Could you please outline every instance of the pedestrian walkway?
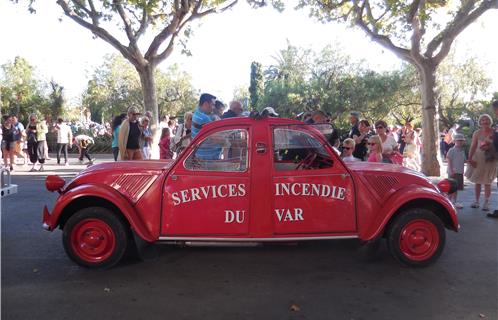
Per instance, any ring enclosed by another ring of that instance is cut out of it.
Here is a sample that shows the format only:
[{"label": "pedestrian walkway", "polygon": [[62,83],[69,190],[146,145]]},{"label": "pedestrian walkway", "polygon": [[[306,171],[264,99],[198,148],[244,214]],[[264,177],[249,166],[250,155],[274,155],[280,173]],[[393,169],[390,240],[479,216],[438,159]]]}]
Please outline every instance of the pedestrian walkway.
[{"label": "pedestrian walkway", "polygon": [[[64,175],[65,174],[70,175],[74,175],[88,167],[88,162],[86,158],[83,164],[80,163],[77,154],[68,154],[68,161],[69,165],[67,167],[63,164],[57,164],[56,155],[54,154],[50,154],[50,160],[46,160],[44,166],[44,171],[40,172],[39,171],[29,172],[33,165],[16,165],[11,173],[12,176],[23,175],[27,175],[40,176],[54,174]],[[96,159],[94,164],[106,162],[114,162],[112,154],[92,154],[92,157]]]}]

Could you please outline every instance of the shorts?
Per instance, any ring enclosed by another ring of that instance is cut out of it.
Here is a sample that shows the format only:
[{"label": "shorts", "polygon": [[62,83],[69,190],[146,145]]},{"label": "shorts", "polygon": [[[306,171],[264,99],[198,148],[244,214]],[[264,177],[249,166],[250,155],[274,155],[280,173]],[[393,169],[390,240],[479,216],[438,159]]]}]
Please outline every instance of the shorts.
[{"label": "shorts", "polygon": [[2,150],[15,152],[16,144],[16,142],[12,142],[2,141],[1,146]]},{"label": "shorts", "polygon": [[457,190],[464,190],[464,183],[463,174],[459,174],[458,173],[451,175],[450,178],[455,180],[457,183]]}]

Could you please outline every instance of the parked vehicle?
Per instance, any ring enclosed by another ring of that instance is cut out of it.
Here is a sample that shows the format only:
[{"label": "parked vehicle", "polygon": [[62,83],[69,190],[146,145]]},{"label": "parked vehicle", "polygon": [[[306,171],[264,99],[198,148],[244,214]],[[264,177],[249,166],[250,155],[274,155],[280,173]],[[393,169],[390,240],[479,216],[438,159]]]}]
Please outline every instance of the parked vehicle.
[{"label": "parked vehicle", "polygon": [[204,127],[188,147],[176,160],[163,161],[127,161],[92,165],[68,183],[58,176],[47,176],[46,184],[48,191],[58,191],[60,195],[51,213],[45,206],[43,216],[44,228],[51,231],[59,227],[63,232],[62,238],[65,251],[74,262],[90,268],[110,267],[119,262],[127,249],[136,240],[149,243],[237,244],[355,238],[367,242],[385,238],[391,253],[396,260],[413,267],[427,266],[438,259],[445,245],[445,228],[458,232],[459,226],[455,209],[442,191],[448,191],[448,184],[443,181],[438,189],[423,174],[392,164],[358,162],[345,164],[327,142],[323,132],[330,132],[330,127],[305,125],[295,120],[273,118],[233,118],[210,123]]}]

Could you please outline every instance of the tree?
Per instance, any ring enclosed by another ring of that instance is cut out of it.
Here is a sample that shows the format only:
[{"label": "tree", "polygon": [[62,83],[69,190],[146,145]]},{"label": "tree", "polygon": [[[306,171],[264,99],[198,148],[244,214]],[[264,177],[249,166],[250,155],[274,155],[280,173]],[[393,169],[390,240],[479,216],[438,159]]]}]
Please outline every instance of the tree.
[{"label": "tree", "polygon": [[[77,0],[57,0],[57,4],[61,7],[65,15],[84,28],[92,32],[94,36],[103,40],[120,52],[124,58],[132,64],[139,75],[142,91],[145,110],[152,112],[156,122],[158,121],[158,108],[154,73],[158,65],[170,56],[173,51],[174,45],[178,42],[185,48],[186,40],[191,32],[190,25],[194,20],[216,13],[222,12],[230,8],[237,3],[237,0],[191,0],[187,1],[169,0],[140,1],[134,0],[89,0],[85,1]],[[141,47],[146,31],[157,30],[146,50],[142,51]],[[30,6],[30,11],[34,12],[33,4],[36,0],[29,0]],[[119,35],[119,30],[125,33]],[[257,1],[253,5],[258,5]]]},{"label": "tree", "polygon": [[[92,120],[101,122],[110,121],[111,117],[119,114],[125,112],[130,105],[141,105],[143,98],[140,80],[132,65],[119,55],[114,54],[105,56],[104,63],[96,68],[88,84],[82,100],[84,107],[90,109]],[[176,115],[192,108],[196,103],[196,99],[197,93],[191,83],[191,77],[187,73],[180,71],[177,65],[173,65],[164,72],[158,69],[155,71],[154,80],[157,85],[157,89],[158,108],[159,114],[169,114]]]},{"label": "tree", "polygon": [[51,91],[49,95],[50,107],[51,111],[50,113],[52,117],[53,120],[57,119],[57,117],[62,116],[64,108],[65,100],[63,93],[64,87],[60,85],[53,80],[50,83],[50,85]]},{"label": "tree", "polygon": [[43,114],[49,109],[49,102],[44,93],[46,84],[37,78],[34,67],[25,59],[21,57],[15,57],[14,61],[1,65],[0,86],[0,100],[3,114],[16,114],[21,120],[26,120],[31,113]]},{"label": "tree", "polygon": [[252,62],[251,64],[250,85],[249,89],[250,97],[251,109],[256,110],[254,109],[259,109],[264,91],[264,80],[261,63],[257,62]]},{"label": "tree", "polygon": [[[436,70],[441,63],[448,54],[455,39],[465,28],[475,21],[486,11],[498,8],[498,0],[469,0],[457,2],[435,0],[431,1],[419,0],[405,1],[355,0],[350,1],[336,0],[300,0],[300,8],[307,7],[311,8],[311,14],[317,17],[323,22],[333,20],[346,21],[362,30],[373,40],[392,52],[397,56],[415,67],[420,77],[421,85],[423,128],[423,148],[422,171],[428,175],[440,175],[440,167],[437,159],[438,141],[438,123],[437,119],[438,111],[436,87]],[[439,23],[435,21],[445,21],[447,23]]]},{"label": "tree", "polygon": [[484,104],[481,100],[486,97],[488,89],[491,84],[491,80],[487,76],[483,66],[479,64],[478,60],[472,57],[463,62],[459,63],[455,62],[454,54],[450,54],[448,58],[442,63],[437,73],[438,83],[438,91],[439,116],[440,122],[445,128],[450,128],[462,118],[466,117],[476,121],[480,113],[484,112]]}]

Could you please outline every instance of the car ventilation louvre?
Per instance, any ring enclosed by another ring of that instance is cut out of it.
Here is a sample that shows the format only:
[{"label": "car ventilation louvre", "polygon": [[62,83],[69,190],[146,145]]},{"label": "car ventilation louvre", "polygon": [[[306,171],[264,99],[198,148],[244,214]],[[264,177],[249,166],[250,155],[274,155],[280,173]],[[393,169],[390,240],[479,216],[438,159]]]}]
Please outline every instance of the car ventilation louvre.
[{"label": "car ventilation louvre", "polygon": [[158,175],[146,175],[142,174],[123,174],[116,178],[116,180],[110,186],[114,188],[119,192],[128,196],[132,202],[138,201],[143,194],[152,184],[156,179]]},{"label": "car ventilation louvre", "polygon": [[365,177],[368,182],[379,196],[380,197],[387,195],[390,191],[394,190],[394,186],[398,184],[400,182],[399,181],[396,177],[380,175],[366,175]]}]

